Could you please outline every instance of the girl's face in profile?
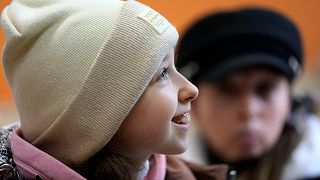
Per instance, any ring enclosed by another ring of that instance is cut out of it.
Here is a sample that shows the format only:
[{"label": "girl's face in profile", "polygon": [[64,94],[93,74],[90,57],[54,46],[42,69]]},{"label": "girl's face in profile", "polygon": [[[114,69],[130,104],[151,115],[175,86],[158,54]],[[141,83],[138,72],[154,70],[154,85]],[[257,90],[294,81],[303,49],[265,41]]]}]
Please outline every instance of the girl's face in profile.
[{"label": "girl's face in profile", "polygon": [[259,156],[267,151],[274,146],[282,130],[290,108],[290,89],[287,79],[283,76],[267,69],[259,68],[255,68],[234,73],[229,75],[225,79],[210,84],[200,83],[199,88],[200,94],[193,107],[198,120],[207,138],[210,145],[221,157],[230,162],[234,162],[254,158]]},{"label": "girl's face in profile", "polygon": [[190,103],[198,96],[198,89],[180,74],[176,69],[174,63],[174,51],[172,48],[169,52],[158,69],[155,75],[142,95],[121,126],[117,134],[117,139],[112,144],[112,151],[122,154],[134,160],[142,160],[150,155],[154,153],[171,154],[175,154],[184,152],[188,146],[187,134],[190,124]]}]

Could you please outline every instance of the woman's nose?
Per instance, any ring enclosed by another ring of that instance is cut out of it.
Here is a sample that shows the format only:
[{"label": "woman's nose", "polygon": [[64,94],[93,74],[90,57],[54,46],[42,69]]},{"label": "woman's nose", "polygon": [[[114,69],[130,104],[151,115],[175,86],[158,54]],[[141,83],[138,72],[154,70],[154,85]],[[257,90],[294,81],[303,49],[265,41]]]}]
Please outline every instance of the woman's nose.
[{"label": "woman's nose", "polygon": [[260,107],[260,103],[259,98],[258,98],[254,95],[250,94],[246,94],[248,95],[244,95],[239,101],[241,102],[239,103],[240,115],[241,119],[246,119],[246,120],[250,119],[256,115],[257,112],[258,114]]}]

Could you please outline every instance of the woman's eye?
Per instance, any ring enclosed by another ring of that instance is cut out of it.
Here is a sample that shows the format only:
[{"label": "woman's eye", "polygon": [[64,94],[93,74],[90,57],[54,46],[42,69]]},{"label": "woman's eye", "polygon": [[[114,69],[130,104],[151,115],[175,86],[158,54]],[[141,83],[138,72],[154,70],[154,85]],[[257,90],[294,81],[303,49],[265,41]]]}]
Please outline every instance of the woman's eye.
[{"label": "woman's eye", "polygon": [[168,76],[168,68],[164,68],[161,73],[159,77],[159,80],[162,80],[167,78]]},{"label": "woman's eye", "polygon": [[225,84],[219,87],[219,91],[221,94],[221,95],[229,97],[234,97],[238,95],[240,91],[240,89],[233,85]]},{"label": "woman's eye", "polygon": [[256,91],[257,94],[263,97],[266,97],[271,94],[273,90],[274,90],[276,85],[273,83],[269,83],[265,82],[267,83],[261,83],[261,84],[257,86]]}]

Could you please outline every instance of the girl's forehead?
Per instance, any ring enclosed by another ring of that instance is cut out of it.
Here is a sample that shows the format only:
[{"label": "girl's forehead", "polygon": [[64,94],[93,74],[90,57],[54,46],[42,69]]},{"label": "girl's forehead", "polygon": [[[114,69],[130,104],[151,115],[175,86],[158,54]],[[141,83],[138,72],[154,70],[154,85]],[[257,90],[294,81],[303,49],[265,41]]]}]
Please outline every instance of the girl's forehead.
[{"label": "girl's forehead", "polygon": [[172,49],[170,49],[164,58],[163,61],[169,61],[174,58],[174,52],[175,54],[174,49],[173,47]]}]

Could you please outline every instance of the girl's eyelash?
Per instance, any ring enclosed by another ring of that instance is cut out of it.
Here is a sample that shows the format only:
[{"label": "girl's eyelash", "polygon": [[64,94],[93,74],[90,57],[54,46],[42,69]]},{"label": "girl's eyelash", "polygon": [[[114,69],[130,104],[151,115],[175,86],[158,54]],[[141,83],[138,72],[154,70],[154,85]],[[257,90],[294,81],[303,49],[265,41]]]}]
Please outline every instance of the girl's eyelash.
[{"label": "girl's eyelash", "polygon": [[165,69],[164,67],[159,77],[159,80],[162,80],[167,78],[168,76],[168,68],[166,67]]}]

